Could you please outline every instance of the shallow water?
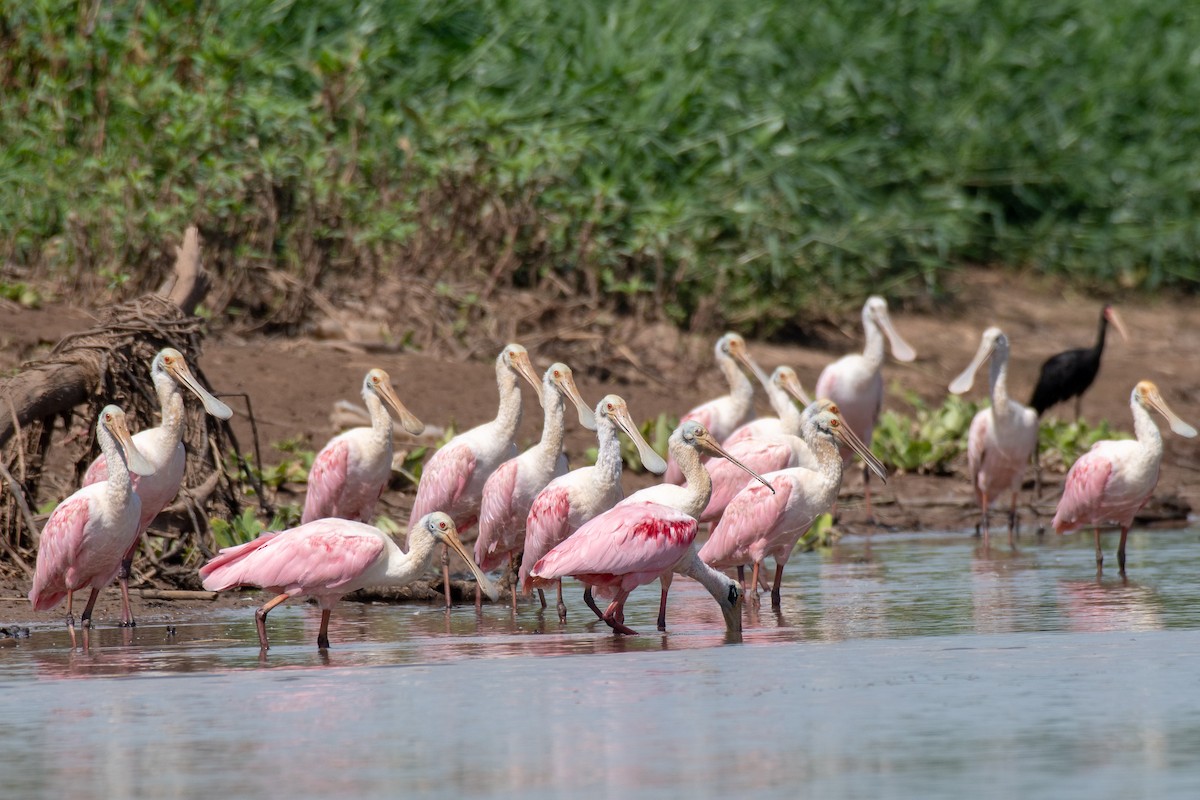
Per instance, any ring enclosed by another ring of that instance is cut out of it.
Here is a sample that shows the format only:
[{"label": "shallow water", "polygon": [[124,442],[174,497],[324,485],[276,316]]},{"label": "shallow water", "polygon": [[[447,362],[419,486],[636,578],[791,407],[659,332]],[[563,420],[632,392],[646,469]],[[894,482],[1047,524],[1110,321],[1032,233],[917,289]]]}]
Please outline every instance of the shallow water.
[{"label": "shallow water", "polygon": [[[728,643],[716,605],[695,583],[675,580],[666,635],[654,631],[658,588],[644,586],[630,599],[626,621],[643,635],[616,638],[583,607],[577,586],[567,586],[568,623],[524,604],[515,620],[504,606],[443,610],[428,606],[338,605],[330,632],[333,648],[323,655],[314,648],[319,611],[303,604],[278,608],[268,618],[272,650],[260,660],[251,609],[177,616],[174,637],[161,622],[122,632],[102,620],[88,655],[70,648],[65,629],[38,626],[30,639],[0,641],[0,797],[192,797],[599,796],[1003,797],[1200,797],[1200,582],[1196,581],[1198,529],[1132,533],[1127,584],[1112,570],[1096,580],[1090,535],[1024,537],[1014,553],[999,536],[988,553],[968,534],[890,534],[845,540],[828,553],[797,555],[787,569],[782,611],[747,612],[743,642]],[[1104,537],[1109,560],[1115,563],[1115,535]]]}]

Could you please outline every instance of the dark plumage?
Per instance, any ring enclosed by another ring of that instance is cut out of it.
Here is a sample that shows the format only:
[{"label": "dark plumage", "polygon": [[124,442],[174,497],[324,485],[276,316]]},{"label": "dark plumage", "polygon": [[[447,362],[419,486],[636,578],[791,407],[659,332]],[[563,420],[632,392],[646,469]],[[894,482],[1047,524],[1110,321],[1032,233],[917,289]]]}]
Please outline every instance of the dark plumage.
[{"label": "dark plumage", "polygon": [[1052,356],[1043,363],[1038,381],[1029,404],[1039,415],[1057,403],[1076,398],[1076,419],[1079,415],[1082,394],[1090,387],[1098,373],[1108,325],[1111,321],[1124,340],[1128,338],[1125,329],[1112,305],[1105,305],[1101,312],[1097,340],[1093,347],[1068,350]]}]

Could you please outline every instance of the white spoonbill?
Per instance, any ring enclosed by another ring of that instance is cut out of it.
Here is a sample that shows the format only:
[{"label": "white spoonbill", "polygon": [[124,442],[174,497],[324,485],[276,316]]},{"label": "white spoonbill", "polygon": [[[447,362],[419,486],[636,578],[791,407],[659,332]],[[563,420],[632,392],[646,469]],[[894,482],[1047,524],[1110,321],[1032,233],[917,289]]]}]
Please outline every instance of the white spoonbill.
[{"label": "white spoonbill", "polygon": [[144,476],[154,472],[154,466],[141,455],[128,431],[125,414],[116,405],[108,405],[100,413],[96,428],[99,444],[108,466],[106,479],[82,487],[58,505],[45,523],[39,538],[34,578],[28,597],[34,609],[41,611],[53,608],[65,598],[69,601],[67,622],[74,643],[73,595],[76,590],[91,586],[91,592],[81,619],[85,632],[85,650],[93,607],[100,591],[116,577],[124,556],[135,545],[140,534],[141,502],[132,485],[130,472]]},{"label": "white spoonbill", "polygon": [[309,472],[302,523],[332,517],[368,522],[372,519],[375,506],[390,479],[393,451],[393,424],[388,409],[394,412],[405,430],[414,435],[424,431],[424,425],[404,406],[393,389],[388,375],[383,369],[375,368],[368,371],[363,381],[361,393],[371,418],[372,427],[356,427],[335,436],[318,453]]},{"label": "white spoonbill", "polygon": [[1100,544],[1099,525],[1112,522],[1120,526],[1121,533],[1118,551],[1118,563],[1121,575],[1125,574],[1125,551],[1127,536],[1135,515],[1151,496],[1158,480],[1163,451],[1163,440],[1148,410],[1153,409],[1161,413],[1176,434],[1189,438],[1196,437],[1196,429],[1184,422],[1168,407],[1154,382],[1143,380],[1135,386],[1130,399],[1136,440],[1101,440],[1078,459],[1068,472],[1063,494],[1052,523],[1057,533],[1065,533],[1087,525],[1094,526],[1097,570],[1102,569],[1103,555]]},{"label": "white spoonbill", "polygon": [[[749,355],[744,339],[739,334],[728,332],[718,339],[714,348],[716,362],[730,389],[730,393],[706,402],[692,409],[681,417],[680,422],[694,420],[703,425],[717,441],[722,441],[740,426],[753,418],[753,400],[754,386],[742,369],[748,369],[757,376],[762,375],[762,371]],[[668,468],[663,478],[665,483],[680,484],[683,480],[683,474],[668,452]]]},{"label": "white spoonbill", "polygon": [[[522,406],[518,375],[528,381],[540,398],[541,384],[534,371],[527,351],[522,345],[509,343],[496,358],[496,376],[500,397],[499,408],[495,419],[458,435],[435,453],[424,466],[414,502],[411,520],[417,520],[434,511],[445,511],[454,521],[458,531],[463,534],[477,523],[484,484],[493,471],[503,462],[518,455],[514,437],[521,421]],[[447,553],[443,547],[442,566],[446,607],[451,606]]]},{"label": "white spoonbill", "polygon": [[948,387],[953,394],[963,394],[972,387],[977,370],[990,358],[991,362],[989,378],[991,406],[977,412],[970,425],[968,437],[968,466],[977,501],[980,507],[982,536],[986,548],[989,534],[989,507],[999,495],[1010,492],[1009,534],[1011,546],[1015,532],[1017,515],[1017,498],[1026,468],[1037,447],[1038,435],[1038,416],[1036,411],[1010,398],[1007,386],[1009,343],[1005,334],[996,326],[983,331],[980,346],[971,363]]},{"label": "white spoonbill", "polygon": [[[212,396],[193,376],[183,356],[177,349],[167,347],[159,351],[151,363],[151,376],[160,404],[162,421],[159,426],[142,430],[132,437],[138,450],[155,469],[150,474],[134,477],[132,485],[142,505],[138,534],[122,561],[118,575],[122,599],[122,627],[135,626],[129,602],[128,583],[132,562],[142,535],[154,519],[176,496],[185,474],[186,454],[182,442],[185,420],[184,398],[179,386],[183,386],[200,399],[207,413],[220,419],[230,419],[232,410],[224,403]],[[81,485],[88,486],[107,479],[107,457],[101,454],[87,469]]]},{"label": "white spoonbill", "polygon": [[449,515],[437,512],[423,516],[408,532],[410,549],[406,554],[387,534],[365,523],[335,518],[319,519],[285,531],[267,533],[250,542],[223,550],[199,571],[206,590],[222,591],[241,586],[263,587],[277,594],[254,613],[261,650],[269,648],[265,624],[268,612],[291,597],[308,596],[315,598],[322,612],[317,646],[321,649],[329,648],[328,625],[332,609],[344,595],[362,588],[377,586],[407,586],[423,576],[431,563],[435,545],[440,543],[454,549],[472,569],[480,585],[495,600],[497,591],[471,560]]},{"label": "white spoonbill", "polygon": [[[827,366],[818,378],[814,394],[818,397],[827,397],[838,405],[847,424],[870,446],[874,428],[881,410],[883,398],[883,384],[881,370],[884,358],[884,336],[889,340],[894,358],[902,362],[915,360],[915,352],[900,336],[891,323],[886,302],[881,296],[870,296],[862,308],[862,319],[865,337],[864,353],[847,355]],[[870,501],[869,470],[864,465],[864,495],[868,519],[874,519]],[[841,448],[843,463],[848,464],[852,455],[848,448]]]},{"label": "white spoonbill", "polygon": [[559,362],[551,365],[544,374],[541,395],[544,411],[544,421],[541,440],[520,455],[501,464],[488,478],[483,487],[479,524],[479,533],[475,543],[475,561],[485,571],[493,570],[507,561],[513,565],[512,607],[516,608],[516,560],[523,548],[527,518],[535,497],[551,480],[567,473],[568,461],[562,448],[565,432],[565,401],[569,399],[575,404],[581,425],[590,430],[596,429],[596,419],[580,395],[568,365]]},{"label": "white spoonbill", "polygon": [[763,385],[771,405],[777,416],[756,418],[740,426],[721,443],[727,450],[743,439],[776,436],[786,432],[799,430],[800,409],[796,405],[797,399],[804,408],[813,402],[804,390],[797,374],[793,368],[781,365],[777,367]]},{"label": "white spoonbill", "polygon": [[[660,475],[666,470],[666,463],[643,438],[628,409],[626,401],[613,393],[602,398],[595,410],[599,446],[595,465],[577,469],[552,481],[535,498],[527,517],[523,556],[519,577],[524,592],[528,593],[534,584],[528,569],[548,552],[575,532],[582,525],[621,501],[624,496],[621,478],[623,464],[618,431],[623,431],[633,441],[647,470]],[[560,621],[565,621],[566,608],[562,598],[561,580],[554,580],[557,590],[557,609]]]}]

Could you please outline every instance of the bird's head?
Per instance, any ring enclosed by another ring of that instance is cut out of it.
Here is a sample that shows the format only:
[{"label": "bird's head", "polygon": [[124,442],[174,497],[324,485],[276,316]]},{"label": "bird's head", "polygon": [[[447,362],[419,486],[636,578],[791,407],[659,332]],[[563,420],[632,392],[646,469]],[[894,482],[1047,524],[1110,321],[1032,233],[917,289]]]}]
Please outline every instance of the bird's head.
[{"label": "bird's head", "polygon": [[802,386],[797,373],[793,368],[782,365],[773,370],[771,381],[774,386],[782,390],[806,408],[812,402]]},{"label": "bird's head", "polygon": [[516,343],[509,343],[501,352],[498,358],[498,369],[505,368],[522,377],[535,389],[540,405],[543,401],[542,394],[542,383],[537,376],[526,348]]},{"label": "bird's head", "polygon": [[596,408],[595,413],[597,419],[609,420],[632,440],[639,453],[643,466],[649,471],[655,474],[665,473],[667,466],[666,461],[656,452],[643,437],[628,408],[626,401],[618,395],[610,394],[601,399]]},{"label": "bird's head", "polygon": [[1124,341],[1128,341],[1129,337],[1123,321],[1117,312],[1116,308],[1110,304],[1103,306],[1103,318],[1114,326]]},{"label": "bird's head", "polygon": [[420,519],[417,526],[437,542],[445,545],[462,559],[472,571],[481,589],[493,601],[498,600],[499,590],[483,573],[476,564],[458,535],[457,529],[451,517],[443,512],[433,512]]},{"label": "bird's head", "polygon": [[413,414],[406,407],[397,396],[391,384],[390,378],[384,369],[373,368],[366,375],[363,382],[362,393],[365,400],[368,396],[374,396],[393,412],[403,428],[410,434],[417,435],[423,432],[424,424]]},{"label": "bird's head", "polygon": [[884,333],[890,343],[893,357],[897,360],[903,362],[909,362],[914,360],[916,356],[915,352],[907,342],[899,335],[891,321],[886,300],[879,296],[870,296],[864,305],[862,314],[864,327],[875,326]]},{"label": "bird's head", "polygon": [[965,370],[951,382],[948,388],[952,394],[962,394],[970,390],[973,385],[975,376],[980,367],[997,352],[1001,352],[1003,360],[1007,358],[1008,346],[1008,340],[1000,328],[994,326],[986,329],[982,334],[979,347],[971,362]]},{"label": "bird's head", "polygon": [[1172,431],[1181,436],[1191,439],[1197,435],[1197,430],[1182,420],[1169,408],[1156,385],[1148,380],[1142,380],[1134,388],[1131,399],[1131,403],[1139,403],[1143,408],[1155,410],[1167,420]]},{"label": "bird's head", "polygon": [[837,405],[827,398],[821,398],[805,410],[806,424],[816,431],[818,435],[828,437],[838,444],[844,445],[856,454],[885,484],[887,477],[886,468],[853,431],[846,422]]},{"label": "bird's head", "polygon": [[744,600],[743,593],[738,583],[722,575],[724,585],[716,598],[721,610],[726,626],[727,634],[739,637],[742,631],[742,608]]},{"label": "bird's head", "polygon": [[123,453],[129,470],[135,474],[145,476],[155,472],[155,467],[140,452],[135,445],[129,431],[125,414],[120,407],[110,404],[103,408],[98,418],[97,427],[98,436],[103,434],[114,440]]},{"label": "bird's head", "polygon": [[762,483],[774,493],[774,487],[762,477],[733,456],[721,446],[707,429],[700,423],[694,420],[687,420],[680,425],[672,435],[671,440],[683,447],[689,447],[704,455],[724,458],[740,468]]},{"label": "bird's head", "polygon": [[547,369],[543,379],[543,398],[547,391],[557,391],[565,398],[571,401],[576,407],[581,426],[588,430],[596,431],[596,422],[592,411],[586,404],[580,394],[573,378],[572,370],[564,363],[556,362]]},{"label": "bird's head", "polygon": [[229,419],[232,415],[232,411],[227,405],[210,394],[195,378],[182,354],[176,348],[166,347],[157,353],[151,365],[151,375],[156,378],[160,375],[167,376],[193,393],[202,403],[209,414],[220,419]]}]

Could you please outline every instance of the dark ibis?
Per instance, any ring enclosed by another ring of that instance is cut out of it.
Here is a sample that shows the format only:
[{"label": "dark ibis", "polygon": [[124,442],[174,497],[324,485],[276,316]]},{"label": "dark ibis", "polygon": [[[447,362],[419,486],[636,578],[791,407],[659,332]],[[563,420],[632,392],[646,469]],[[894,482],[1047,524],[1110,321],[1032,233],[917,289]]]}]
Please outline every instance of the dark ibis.
[{"label": "dark ibis", "polygon": [[1067,350],[1050,357],[1042,365],[1038,381],[1029,404],[1040,416],[1050,407],[1074,397],[1076,401],[1075,405],[1076,419],[1080,416],[1082,394],[1091,386],[1097,375],[1104,346],[1108,324],[1112,323],[1124,340],[1128,340],[1127,332],[1115,309],[1110,305],[1105,305],[1101,312],[1097,339],[1093,347]]}]

